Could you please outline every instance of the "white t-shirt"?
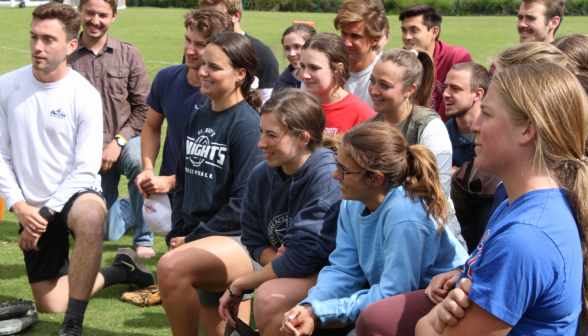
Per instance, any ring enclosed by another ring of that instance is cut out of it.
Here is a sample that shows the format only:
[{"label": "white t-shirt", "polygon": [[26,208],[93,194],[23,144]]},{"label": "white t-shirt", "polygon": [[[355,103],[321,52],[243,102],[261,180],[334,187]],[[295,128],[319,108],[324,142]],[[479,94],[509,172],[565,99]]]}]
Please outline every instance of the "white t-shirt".
[{"label": "white t-shirt", "polygon": [[61,211],[64,205],[74,193],[87,188],[100,190],[100,178],[98,174],[101,164],[102,152],[103,122],[102,101],[99,94],[93,86],[77,72],[71,69],[63,79],[53,83],[41,83],[34,78],[31,64],[0,77],[0,193],[9,209],[17,202],[25,200],[29,205],[40,207],[44,205],[57,212]]},{"label": "white t-shirt", "polygon": [[451,199],[450,195],[451,185],[452,157],[452,145],[446,127],[440,118],[435,118],[427,124],[421,135],[419,144],[428,148],[435,155],[437,164],[440,172],[440,180],[444,194],[447,199]]},{"label": "white t-shirt", "polygon": [[370,95],[368,90],[369,80],[371,74],[376,63],[380,59],[377,55],[373,62],[367,68],[360,72],[350,72],[350,77],[347,81],[345,85],[345,91],[352,93],[367,103],[373,108],[373,103]]}]

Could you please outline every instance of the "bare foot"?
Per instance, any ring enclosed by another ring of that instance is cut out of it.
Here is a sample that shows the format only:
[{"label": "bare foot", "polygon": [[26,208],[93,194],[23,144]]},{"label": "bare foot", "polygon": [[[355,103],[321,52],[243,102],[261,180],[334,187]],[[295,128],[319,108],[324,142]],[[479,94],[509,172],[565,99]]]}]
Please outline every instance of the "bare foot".
[{"label": "bare foot", "polygon": [[143,258],[148,259],[152,257],[156,256],[156,254],[153,249],[149,246],[137,246],[139,247],[135,247],[136,252],[140,258]]}]

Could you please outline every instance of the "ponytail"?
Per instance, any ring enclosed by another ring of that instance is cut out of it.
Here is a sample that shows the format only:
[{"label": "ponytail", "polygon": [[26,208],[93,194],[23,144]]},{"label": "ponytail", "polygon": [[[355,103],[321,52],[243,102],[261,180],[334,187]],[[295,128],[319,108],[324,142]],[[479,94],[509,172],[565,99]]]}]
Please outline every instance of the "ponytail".
[{"label": "ponytail", "polygon": [[[260,95],[257,90],[253,90],[249,89],[250,90],[245,93],[247,94],[243,94],[244,97],[248,104],[257,111],[259,112],[261,106],[262,106],[263,102]],[[244,89],[242,84],[241,89],[243,93]]]},{"label": "ponytail", "polygon": [[364,123],[355,126],[344,135],[341,145],[349,157],[353,160],[364,170],[363,177],[366,184],[370,184],[376,174],[383,174],[390,188],[404,184],[407,195],[414,202],[415,196],[419,196],[421,204],[427,212],[428,217],[434,219],[438,226],[438,232],[442,232],[444,224],[448,216],[449,204],[443,193],[439,177],[439,172],[434,154],[428,149],[420,144],[407,147],[407,143],[401,132],[386,123]]},{"label": "ponytail", "polygon": [[413,84],[417,84],[417,88],[410,98],[412,104],[422,106],[428,106],[431,98],[435,81],[435,68],[434,61],[430,55],[423,49],[417,49],[409,51],[396,48],[398,49],[390,49],[383,53],[380,59],[383,62],[391,62],[403,68],[404,72],[400,78],[404,90],[408,90]]},{"label": "ponytail", "polygon": [[440,175],[434,154],[427,148],[421,145],[412,145],[407,148],[407,161],[408,167],[406,177],[405,190],[413,202],[415,201],[414,196],[416,195],[420,197],[421,203],[427,211],[427,216],[434,219],[438,226],[438,233],[443,232],[443,224],[447,220],[449,209],[449,204],[444,195],[439,177]]}]

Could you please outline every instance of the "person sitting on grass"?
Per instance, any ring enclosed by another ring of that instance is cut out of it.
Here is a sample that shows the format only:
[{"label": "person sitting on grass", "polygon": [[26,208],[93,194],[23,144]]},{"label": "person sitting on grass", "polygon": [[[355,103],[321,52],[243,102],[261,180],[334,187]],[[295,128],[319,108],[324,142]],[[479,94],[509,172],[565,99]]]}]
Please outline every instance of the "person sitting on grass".
[{"label": "person sitting on grass", "polygon": [[328,263],[328,256],[334,250],[341,199],[338,182],[331,177],[336,168],[333,151],[328,148],[335,148],[333,136],[327,133],[323,136],[326,119],[318,101],[306,92],[296,89],[287,89],[269,99],[262,107],[260,124],[261,136],[258,146],[264,151],[267,161],[258,165],[249,176],[247,191],[243,201],[241,218],[242,240],[252,258],[265,267],[254,272],[246,274],[234,280],[220,301],[219,315],[234,324],[230,311],[240,303],[244,292],[259,288],[256,292],[254,303],[255,321],[261,335],[274,335],[280,327],[283,313],[306,297],[309,289],[316,284],[318,271]]},{"label": "person sitting on grass", "polygon": [[[588,159],[586,155],[586,137],[588,121],[588,98],[580,84],[573,74],[559,65],[548,63],[518,65],[494,74],[490,87],[482,106],[482,113],[471,127],[476,135],[476,168],[495,174],[502,180],[508,191],[509,199],[500,205],[488,223],[487,230],[476,249],[460,270],[441,275],[438,284],[448,283],[449,288],[459,284],[448,296],[417,324],[417,335],[567,335],[575,335],[579,320],[587,321],[588,317],[586,273],[588,214],[586,199],[588,192]],[[440,294],[435,285],[433,292]]]},{"label": "person sitting on grass", "polygon": [[[444,227],[450,206],[443,194],[439,179],[439,174],[433,153],[422,145],[409,146],[399,131],[384,123],[365,123],[356,126],[346,133],[338,150],[336,160],[338,168],[333,175],[340,185],[342,200],[338,222],[336,247],[329,258],[330,264],[320,271],[317,283],[300,304],[283,315],[282,332],[287,335],[311,335],[316,327],[329,327],[333,325],[354,323],[368,305],[388,297],[402,296],[384,309],[382,317],[391,310],[402,311],[402,306],[429,300],[423,292],[410,293],[427,287],[432,277],[463,264],[468,254],[451,232]],[[402,328],[407,328],[411,322],[413,331],[418,318],[404,316],[402,321],[394,321]],[[364,330],[357,325],[357,335],[373,335],[368,329]]]},{"label": "person sitting on grass", "polygon": [[344,89],[345,84],[349,77],[349,56],[346,46],[339,37],[331,33],[320,33],[307,40],[303,46],[300,61],[301,69],[299,75],[305,86],[305,90],[314,95],[319,102],[326,116],[326,126],[325,130],[335,135],[344,133],[355,125],[369,119],[375,114],[370,106],[353,94]]},{"label": "person sitting on grass", "polygon": [[280,76],[273,89],[272,96],[287,88],[301,88],[301,81],[296,77],[300,68],[300,60],[301,48],[308,39],[316,34],[316,30],[308,24],[294,24],[286,29],[282,38],[282,44],[284,48],[285,57],[290,63]]},{"label": "person sitting on grass", "polygon": [[394,127],[403,133],[409,145],[421,144],[432,151],[435,156],[438,169],[440,173],[440,181],[444,195],[449,201],[451,212],[447,224],[465,248],[465,242],[461,234],[461,229],[453,210],[453,203],[450,198],[452,165],[452,145],[446,128],[438,114],[434,110],[424,107],[429,102],[435,78],[435,73],[433,60],[429,54],[422,50],[407,51],[402,49],[388,49],[382,56],[377,63],[370,77],[369,91],[373,101],[374,109],[379,114],[367,122],[384,122]]},{"label": "person sitting on grass", "polygon": [[[199,71],[202,93],[211,98],[211,103],[199,109],[190,116],[184,129],[184,140],[176,171],[176,180],[172,216],[172,229],[166,237],[170,250],[160,260],[157,267],[160,296],[174,335],[198,335],[200,320],[207,336],[223,335],[225,325],[218,314],[219,299],[229,284],[239,277],[254,270],[259,265],[249,257],[245,248],[240,242],[241,230],[240,224],[241,204],[246,191],[248,174],[263,160],[262,151],[256,147],[260,137],[258,129],[260,117],[256,110],[262,104],[259,95],[251,86],[255,79],[258,62],[251,42],[243,35],[232,32],[221,32],[210,37],[202,58],[202,65]],[[249,322],[249,310],[247,301],[241,308],[241,319]]]}]

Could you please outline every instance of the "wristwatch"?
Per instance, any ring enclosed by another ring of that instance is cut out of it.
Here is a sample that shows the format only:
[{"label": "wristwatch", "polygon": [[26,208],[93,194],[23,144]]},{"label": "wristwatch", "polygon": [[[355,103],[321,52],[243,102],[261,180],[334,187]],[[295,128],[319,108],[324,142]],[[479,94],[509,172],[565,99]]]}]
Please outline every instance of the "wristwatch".
[{"label": "wristwatch", "polygon": [[48,207],[44,206],[39,210],[39,213],[41,216],[42,217],[49,222],[55,217],[55,216]]},{"label": "wristwatch", "polygon": [[120,147],[124,147],[126,145],[127,141],[124,137],[120,135],[116,135],[114,138],[116,139],[117,143]]}]

